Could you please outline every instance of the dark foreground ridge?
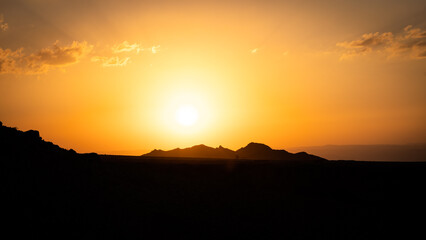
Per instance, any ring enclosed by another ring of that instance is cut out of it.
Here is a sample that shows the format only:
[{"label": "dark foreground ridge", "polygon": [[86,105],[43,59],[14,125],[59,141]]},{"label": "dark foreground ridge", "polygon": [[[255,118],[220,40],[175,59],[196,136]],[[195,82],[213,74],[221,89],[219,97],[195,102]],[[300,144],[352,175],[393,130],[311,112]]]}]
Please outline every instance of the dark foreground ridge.
[{"label": "dark foreground ridge", "polygon": [[214,148],[203,145],[197,145],[189,148],[179,149],[179,148],[168,151],[158,150],[154,150],[149,153],[141,155],[147,157],[162,157],[185,158],[204,158],[227,159],[237,159],[260,160],[276,160],[299,161],[311,162],[326,161],[326,159],[303,152],[293,154],[283,150],[275,150],[264,144],[251,142],[247,146],[235,151],[219,146],[218,148]]},{"label": "dark foreground ridge", "polygon": [[[27,239],[62,238],[81,239],[186,239],[190,238],[203,239],[209,238],[268,239],[426,239],[424,228],[425,205],[424,184],[426,180],[426,163],[391,163],[340,161],[279,161],[273,160],[257,161],[221,159],[217,161],[191,158],[170,161],[152,157],[135,156],[131,157],[76,153],[72,150],[66,150],[43,140],[37,131],[24,132],[0,125],[0,150],[2,186],[2,238]],[[257,152],[271,152],[266,145],[250,145],[239,152],[248,152],[251,157]]]}]

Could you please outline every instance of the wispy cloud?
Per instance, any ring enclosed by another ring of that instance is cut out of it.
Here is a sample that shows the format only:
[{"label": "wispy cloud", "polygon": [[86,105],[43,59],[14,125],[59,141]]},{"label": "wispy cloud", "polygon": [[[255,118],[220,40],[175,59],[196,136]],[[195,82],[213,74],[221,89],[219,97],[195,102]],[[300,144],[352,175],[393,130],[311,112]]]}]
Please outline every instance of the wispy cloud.
[{"label": "wispy cloud", "polygon": [[159,52],[160,50],[160,45],[156,45],[158,46],[152,46],[150,49],[153,54],[155,54]]},{"label": "wispy cloud", "polygon": [[160,51],[160,45],[149,47],[143,48],[140,43],[135,43],[131,44],[127,41],[123,42],[115,45],[102,54],[97,56],[92,57],[91,62],[99,62],[104,67],[110,67],[125,66],[132,61],[129,60],[136,54],[138,54],[143,51],[150,52],[154,55]]},{"label": "wispy cloud", "polygon": [[130,45],[128,41],[124,41],[124,42],[113,46],[111,49],[113,53],[117,53],[128,52],[136,51],[138,53],[143,50],[140,45],[140,44],[135,43]]},{"label": "wispy cloud", "polygon": [[[54,68],[58,68],[79,62],[80,59],[88,55],[93,51],[93,45],[83,42],[74,41],[72,44],[64,46],[60,46],[58,41],[51,46],[31,53],[25,53],[24,48],[20,48],[16,50],[0,48],[0,74],[12,73],[13,74],[37,74],[44,73]],[[148,51],[154,54],[158,53],[160,50],[160,45],[154,46],[147,48],[141,48],[139,44],[129,44],[126,40],[122,43],[114,46],[108,50],[109,53],[100,56],[92,55],[91,61],[100,63],[104,67],[110,67],[125,66],[131,62],[131,54],[139,53],[141,51]]]},{"label": "wispy cloud", "polygon": [[393,34],[392,32],[378,33],[380,32],[364,34],[361,38],[348,42],[346,41],[337,43],[336,45],[344,49],[340,59],[342,60],[361,55],[365,55],[374,52],[380,52],[385,54],[389,57],[395,57],[407,55],[411,58],[426,58],[426,31],[419,28],[414,28],[409,24],[401,33]]},{"label": "wispy cloud", "polygon": [[123,43],[117,44],[112,47],[111,46],[112,53],[116,54],[121,53],[129,53],[135,51],[133,52],[139,53],[143,51],[148,51],[154,54],[160,51],[160,45],[149,47],[144,48],[140,45],[142,44],[136,43],[131,44],[127,41],[124,41]]},{"label": "wispy cloud", "polygon": [[342,54],[341,59],[345,59],[350,58],[354,56],[360,55],[364,55],[373,51],[374,50],[378,50],[390,44],[393,40],[393,35],[391,32],[381,33],[377,32],[375,33],[371,33],[365,34],[359,39],[349,42],[342,42],[335,44],[340,47],[345,48],[345,52]]},{"label": "wispy cloud", "polygon": [[92,57],[91,61],[94,62],[99,62],[101,63],[103,67],[111,67],[124,66],[128,64],[130,59],[129,57],[124,58],[120,59],[120,58],[116,56],[112,57],[108,57],[94,56],[96,57]]},{"label": "wispy cloud", "polygon": [[22,48],[15,51],[13,51],[10,49],[4,49],[0,48],[0,74],[3,73],[15,73],[21,70],[18,63],[20,63],[25,60],[24,59],[23,49]]},{"label": "wispy cloud", "polygon": [[253,48],[255,49],[251,49],[250,52],[251,54],[255,54],[258,53],[259,49],[257,48]]},{"label": "wispy cloud", "polygon": [[84,56],[88,54],[92,49],[94,47],[86,42],[82,42],[74,41],[73,43],[67,46],[59,46],[59,42],[55,42],[51,47],[42,49],[34,53],[28,54],[24,54],[24,50],[23,48],[13,51],[10,49],[4,49],[0,48],[0,73],[34,74],[43,73],[52,68],[62,67],[68,65],[76,63]]},{"label": "wispy cloud", "polygon": [[414,28],[410,25],[404,28],[404,33],[396,37],[392,45],[387,49],[391,54],[391,56],[398,56],[402,54],[407,53],[413,58],[426,58],[426,31],[419,28]]},{"label": "wispy cloud", "polygon": [[9,24],[4,21],[4,17],[3,14],[0,14],[0,31],[7,31],[9,26],[7,25]]}]

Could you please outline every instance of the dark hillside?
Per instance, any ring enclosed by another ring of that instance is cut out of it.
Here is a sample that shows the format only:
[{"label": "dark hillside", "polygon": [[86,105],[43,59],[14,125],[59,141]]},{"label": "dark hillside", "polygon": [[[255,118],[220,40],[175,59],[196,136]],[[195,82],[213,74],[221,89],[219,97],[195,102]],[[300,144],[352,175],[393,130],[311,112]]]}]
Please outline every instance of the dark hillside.
[{"label": "dark hillside", "polygon": [[226,237],[265,239],[277,238],[302,239],[380,239],[386,238],[424,239],[425,198],[423,191],[426,180],[426,163],[385,163],[338,161],[322,161],[308,162],[265,160],[163,158],[84,155],[65,150],[42,140],[36,131],[23,132],[2,126],[0,131],[2,172],[2,217],[6,223],[2,227],[3,236],[41,238],[46,237],[84,239],[113,238],[152,238],[159,239],[182,238],[211,238]]}]

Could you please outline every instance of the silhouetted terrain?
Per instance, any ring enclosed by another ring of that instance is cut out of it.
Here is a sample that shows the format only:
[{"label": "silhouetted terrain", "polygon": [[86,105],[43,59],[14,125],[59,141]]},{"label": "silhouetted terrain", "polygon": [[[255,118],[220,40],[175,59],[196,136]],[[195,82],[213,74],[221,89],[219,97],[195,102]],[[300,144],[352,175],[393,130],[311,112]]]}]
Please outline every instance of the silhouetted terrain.
[{"label": "silhouetted terrain", "polygon": [[331,145],[319,146],[303,147],[289,148],[293,151],[305,151],[321,156],[330,160],[346,160],[369,161],[386,161],[403,162],[426,161],[426,144],[413,144],[411,145]]},{"label": "silhouetted terrain", "polygon": [[149,153],[142,155],[148,157],[175,157],[196,158],[208,158],[227,159],[231,159],[236,158],[235,152],[229,149],[219,146],[218,148],[214,148],[203,145],[197,145],[190,148],[180,149],[179,148],[168,151],[158,150],[154,150]]},{"label": "silhouetted terrain", "polygon": [[239,159],[262,160],[276,160],[299,161],[326,161],[323,158],[308,154],[305,152],[301,152],[294,154],[288,152],[284,150],[275,150],[264,144],[256,143],[251,142],[247,146],[235,151],[219,146],[218,148],[214,148],[203,145],[197,145],[189,148],[181,149],[177,148],[169,151],[157,150],[153,150],[152,152],[142,155],[146,157],[162,157],[195,158],[206,158],[229,159]]},{"label": "silhouetted terrain", "polygon": [[[2,180],[2,233],[4,237],[36,239],[46,237],[84,239],[115,238],[142,238],[169,239],[190,237],[199,239],[210,238],[301,239],[382,239],[386,238],[417,239],[425,238],[424,228],[425,204],[424,190],[426,163],[393,163],[338,161],[285,161],[267,160],[172,158],[162,157],[132,157],[89,154],[78,154],[71,150],[65,150],[42,140],[36,131],[21,132],[13,128],[0,126],[0,148]],[[265,150],[265,146],[257,146]]]}]

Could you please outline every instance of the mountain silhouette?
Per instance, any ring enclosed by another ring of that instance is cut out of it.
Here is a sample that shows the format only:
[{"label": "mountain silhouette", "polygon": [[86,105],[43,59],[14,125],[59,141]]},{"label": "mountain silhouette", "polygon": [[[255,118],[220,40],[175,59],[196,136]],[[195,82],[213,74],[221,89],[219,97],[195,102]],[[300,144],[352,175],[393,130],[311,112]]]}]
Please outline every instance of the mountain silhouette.
[{"label": "mountain silhouette", "polygon": [[196,145],[192,147],[183,149],[178,148],[168,151],[159,150],[155,149],[149,153],[143,155],[143,156],[156,157],[172,157],[203,158],[210,158],[229,159],[233,159],[236,157],[235,152],[229,149],[220,146],[216,148],[209,147],[202,144],[200,145]]},{"label": "mountain silhouette", "polygon": [[56,145],[51,142],[45,141],[40,137],[39,131],[34,130],[22,131],[15,128],[4,126],[0,121],[0,153],[2,156],[17,157],[24,157],[29,156],[33,158],[41,158],[51,157],[66,156],[70,157],[76,155],[76,153],[73,149],[67,150],[60,147]]},{"label": "mountain silhouette", "polygon": [[142,155],[148,157],[170,157],[203,158],[237,159],[262,160],[286,160],[309,161],[325,161],[326,159],[303,152],[295,153],[297,154],[290,153],[284,150],[275,150],[264,144],[251,142],[245,147],[241,148],[236,151],[233,151],[227,148],[220,146],[218,148],[214,148],[203,145],[197,145],[192,147],[181,149],[179,148],[168,151],[159,150],[155,149],[149,153]]}]

